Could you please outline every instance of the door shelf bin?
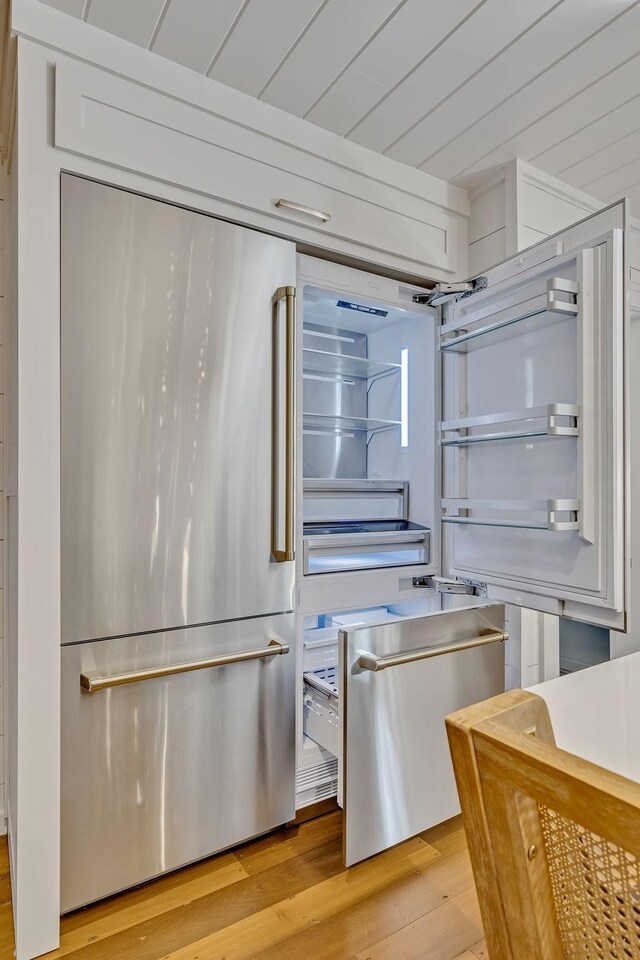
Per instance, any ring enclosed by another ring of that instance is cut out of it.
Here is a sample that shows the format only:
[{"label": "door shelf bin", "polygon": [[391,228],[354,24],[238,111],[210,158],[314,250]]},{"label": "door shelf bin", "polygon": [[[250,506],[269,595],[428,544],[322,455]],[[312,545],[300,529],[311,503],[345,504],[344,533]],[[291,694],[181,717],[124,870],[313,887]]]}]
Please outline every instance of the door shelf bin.
[{"label": "door shelf bin", "polygon": [[333,755],[339,757],[342,751],[342,738],[339,713],[339,698],[337,674],[337,662],[330,666],[326,666],[304,673],[303,722],[304,734],[310,738]]},{"label": "door shelf bin", "polygon": [[[579,405],[562,403],[551,403],[546,405],[517,411],[504,412],[440,422],[441,446],[466,446],[475,443],[541,437],[577,437],[579,433],[578,421],[580,412]],[[507,426],[505,430],[485,432],[466,433],[470,430],[479,430],[500,425]],[[450,437],[445,434],[455,434]]]},{"label": "door shelf bin", "polygon": [[[561,532],[576,531],[580,529],[579,515],[580,501],[576,499],[520,500],[488,500],[457,498],[442,499],[443,514],[442,522],[463,525],[492,526]],[[484,516],[469,516],[472,511],[480,511]]]},{"label": "door shelf bin", "polygon": [[499,310],[489,317],[474,317],[471,313],[441,327],[440,349],[444,351],[461,352],[482,348],[498,342],[510,333],[515,336],[536,331],[577,315],[579,309],[577,301],[579,286],[575,281],[554,277],[548,279],[546,291],[522,303]]}]

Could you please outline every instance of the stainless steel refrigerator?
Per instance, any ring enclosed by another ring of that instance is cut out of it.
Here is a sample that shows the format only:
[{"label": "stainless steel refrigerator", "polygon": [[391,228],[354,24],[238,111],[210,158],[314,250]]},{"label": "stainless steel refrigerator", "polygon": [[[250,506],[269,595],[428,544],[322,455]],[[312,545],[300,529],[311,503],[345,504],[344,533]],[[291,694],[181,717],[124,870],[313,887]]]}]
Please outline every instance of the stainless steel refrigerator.
[{"label": "stainless steel refrigerator", "polygon": [[295,708],[293,588],[293,315],[296,252],[292,244],[197,213],[66,174],[62,178],[61,370],[62,634],[62,913],[258,834],[290,819],[294,814]]}]

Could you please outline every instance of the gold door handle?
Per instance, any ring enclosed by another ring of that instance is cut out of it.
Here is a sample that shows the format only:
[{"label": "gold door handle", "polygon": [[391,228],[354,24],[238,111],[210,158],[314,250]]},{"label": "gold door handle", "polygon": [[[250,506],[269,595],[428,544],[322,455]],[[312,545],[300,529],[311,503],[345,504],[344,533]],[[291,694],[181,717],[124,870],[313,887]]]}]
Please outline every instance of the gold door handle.
[{"label": "gold door handle", "polygon": [[183,673],[280,655],[287,654],[290,649],[289,645],[283,641],[274,639],[264,648],[219,656],[195,661],[190,661],[134,671],[108,676],[103,676],[94,672],[80,674],[80,685],[82,690],[89,693],[93,693],[103,689],[149,679],[161,678]]},{"label": "gold door handle", "polygon": [[[295,389],[295,304],[296,288],[291,286],[277,288],[272,300],[273,314],[273,370],[272,393],[272,504],[271,553],[276,562],[293,561],[295,557],[294,546],[294,513],[295,423],[294,393]],[[284,459],[284,547],[280,546],[280,511],[282,496],[282,473],[281,464]],[[280,349],[280,315],[279,304],[285,302],[285,350],[283,358]],[[280,396],[281,370],[283,360],[285,389],[284,404],[284,430],[280,414]]]},{"label": "gold door handle", "polygon": [[447,654],[451,654],[499,642],[503,642],[509,639],[509,635],[501,631],[489,631],[477,637],[461,642],[436,645],[402,654],[378,658],[367,652],[362,653],[358,660],[358,664],[361,669],[375,672],[379,672],[393,666],[406,664]]}]

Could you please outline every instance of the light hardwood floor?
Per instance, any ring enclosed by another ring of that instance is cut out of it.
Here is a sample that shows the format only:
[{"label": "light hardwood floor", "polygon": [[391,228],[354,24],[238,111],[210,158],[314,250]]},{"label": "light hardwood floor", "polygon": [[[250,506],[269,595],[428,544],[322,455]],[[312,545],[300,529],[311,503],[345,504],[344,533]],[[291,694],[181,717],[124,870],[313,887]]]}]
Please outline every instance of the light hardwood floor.
[{"label": "light hardwood floor", "polygon": [[[276,833],[65,917],[62,921],[60,949],[47,955],[47,960],[202,960],[488,960],[463,830],[458,818],[346,871],[341,865],[341,815],[336,812]],[[13,960],[13,949],[6,841],[0,839],[0,960]]]}]

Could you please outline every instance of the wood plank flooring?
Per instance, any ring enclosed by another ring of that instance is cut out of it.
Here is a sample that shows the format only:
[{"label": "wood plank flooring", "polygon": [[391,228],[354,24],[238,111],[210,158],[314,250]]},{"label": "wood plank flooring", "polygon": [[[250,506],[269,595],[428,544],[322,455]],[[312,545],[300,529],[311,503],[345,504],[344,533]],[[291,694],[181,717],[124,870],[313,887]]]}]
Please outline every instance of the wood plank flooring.
[{"label": "wood plank flooring", "polygon": [[[341,813],[335,812],[273,834],[63,918],[60,949],[47,955],[47,960],[121,960],[128,957],[137,960],[488,960],[463,830],[458,818],[346,871],[341,864]],[[0,838],[0,960],[14,960],[6,838]]]}]

